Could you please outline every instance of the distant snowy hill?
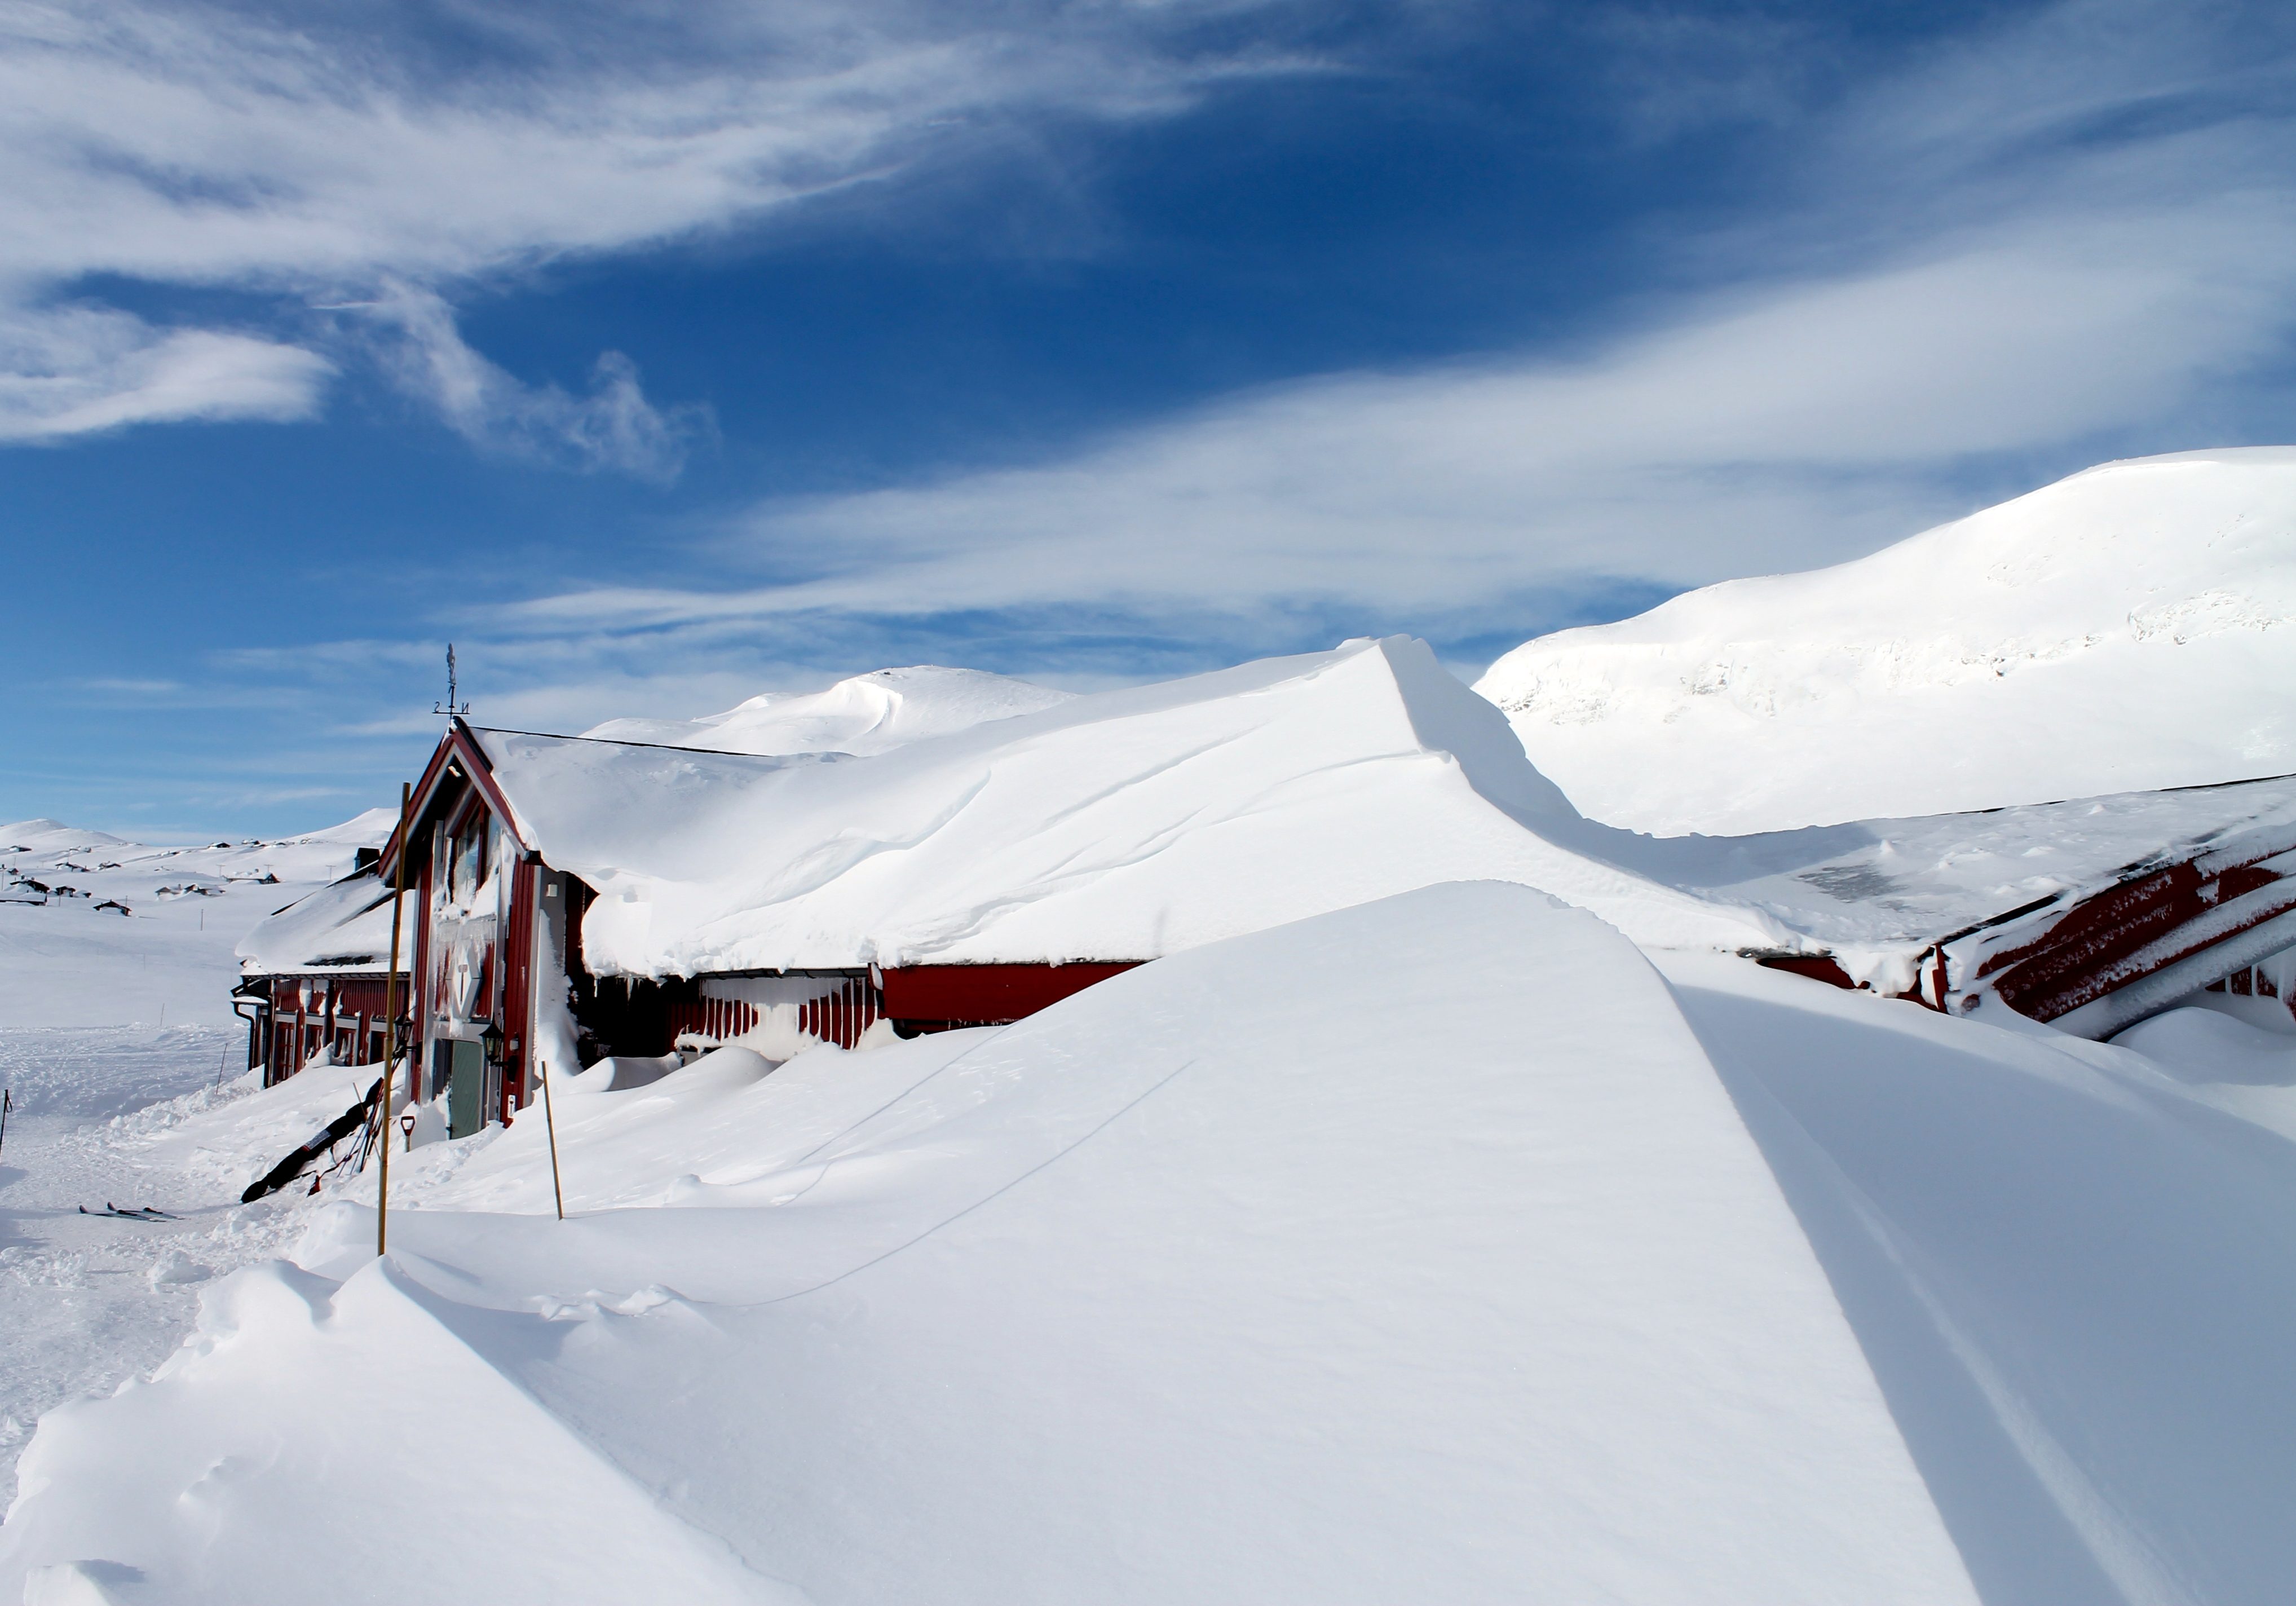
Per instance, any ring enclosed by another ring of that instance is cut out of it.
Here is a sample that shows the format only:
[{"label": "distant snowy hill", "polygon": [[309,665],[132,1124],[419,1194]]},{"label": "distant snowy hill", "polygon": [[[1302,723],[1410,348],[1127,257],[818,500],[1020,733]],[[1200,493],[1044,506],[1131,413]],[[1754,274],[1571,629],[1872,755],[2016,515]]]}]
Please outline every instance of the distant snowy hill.
[{"label": "distant snowy hill", "polygon": [[874,754],[914,740],[963,730],[988,721],[1035,712],[1064,701],[1070,693],[982,671],[932,666],[884,668],[845,680],[816,693],[765,693],[723,713],[686,721],[632,718],[611,720],[583,733],[594,737],[764,755],[826,752]]},{"label": "distant snowy hill", "polygon": [[1588,815],[1642,831],[1739,833],[1879,816],[1900,817],[2296,772],[2296,447],[2196,452],[2109,463],[1851,562],[1807,573],[1733,581],[1689,593],[1628,621],[1542,636],[1503,656],[1477,685],[1508,714],[1535,763]]},{"label": "distant snowy hill", "polygon": [[262,918],[353,870],[358,848],[380,846],[395,824],[395,810],[374,808],[337,826],[291,839],[166,847],[144,845],[45,818],[0,823],[0,1030],[47,1027],[235,1024],[229,995],[241,972],[234,947]]}]

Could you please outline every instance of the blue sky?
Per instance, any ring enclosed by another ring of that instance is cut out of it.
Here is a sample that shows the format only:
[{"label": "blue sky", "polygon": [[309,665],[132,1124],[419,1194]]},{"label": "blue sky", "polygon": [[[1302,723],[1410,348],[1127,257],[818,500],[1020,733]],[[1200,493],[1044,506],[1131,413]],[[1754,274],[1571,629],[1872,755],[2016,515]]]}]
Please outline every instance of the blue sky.
[{"label": "blue sky", "polygon": [[1841,560],[2112,455],[2292,439],[2290,334],[2296,319],[2296,23],[2273,5],[1299,5],[1209,3],[517,6],[439,0],[413,7],[62,4],[0,12],[0,568],[7,578],[0,819],[45,814],[148,838],[294,831],[390,799],[428,748],[449,638],[482,720],[570,730],[614,715],[693,715],[893,662],[957,662],[1087,688],[1400,629],[1425,635],[1464,674],[1529,635],[1636,611],[1689,585]]}]

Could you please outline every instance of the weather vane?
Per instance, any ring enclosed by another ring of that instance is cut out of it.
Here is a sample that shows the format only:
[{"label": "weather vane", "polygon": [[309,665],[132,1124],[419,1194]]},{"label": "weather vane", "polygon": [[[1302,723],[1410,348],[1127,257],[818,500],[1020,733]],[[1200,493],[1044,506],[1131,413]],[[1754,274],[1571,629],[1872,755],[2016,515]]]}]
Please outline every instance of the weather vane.
[{"label": "weather vane", "polygon": [[449,643],[446,653],[449,684],[447,697],[444,704],[434,703],[433,713],[451,717],[466,717],[471,710],[468,701],[457,702],[456,665],[454,646]]}]

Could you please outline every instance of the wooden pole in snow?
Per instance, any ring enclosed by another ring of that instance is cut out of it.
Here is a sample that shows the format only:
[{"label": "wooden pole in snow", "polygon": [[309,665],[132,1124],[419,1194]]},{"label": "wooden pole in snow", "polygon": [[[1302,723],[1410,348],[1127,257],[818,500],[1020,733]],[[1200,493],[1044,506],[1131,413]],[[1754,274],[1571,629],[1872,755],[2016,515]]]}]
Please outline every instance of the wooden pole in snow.
[{"label": "wooden pole in snow", "polygon": [[546,1130],[552,1163],[554,1187],[558,1219],[564,1220],[564,1213],[558,1154],[554,1134],[554,1121],[549,1082],[548,1062],[537,1060],[542,1077]]},{"label": "wooden pole in snow", "polygon": [[[379,1179],[377,1254],[380,1258],[387,1250],[387,1227],[390,1104],[399,1045],[397,1009],[398,976],[407,852],[407,813],[411,801],[411,783],[402,783],[401,810],[396,833],[397,844],[390,963],[386,979],[386,1043],[385,1074],[379,1097],[378,1128],[384,1139],[381,1146],[381,1168]],[[410,1100],[412,1092],[412,1067],[410,1062]]]}]

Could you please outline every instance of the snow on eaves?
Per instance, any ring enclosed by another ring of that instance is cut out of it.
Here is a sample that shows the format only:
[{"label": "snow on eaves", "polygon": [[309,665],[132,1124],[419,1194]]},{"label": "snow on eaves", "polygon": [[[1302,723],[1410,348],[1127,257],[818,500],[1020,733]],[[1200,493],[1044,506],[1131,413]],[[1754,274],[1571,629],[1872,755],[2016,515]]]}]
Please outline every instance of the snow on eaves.
[{"label": "snow on eaves", "polygon": [[[371,869],[336,881],[280,909],[257,924],[236,946],[242,973],[247,976],[335,973],[381,973],[388,970],[391,931],[391,891]],[[403,920],[399,969],[406,970],[414,928],[416,897],[410,890]]]},{"label": "snow on eaves", "polygon": [[752,757],[483,730],[477,733],[523,838],[554,868],[577,873],[601,894],[584,922],[585,957],[600,972],[655,975],[883,964],[1147,959],[1439,881],[1493,879],[1533,885],[1595,913],[1644,945],[1766,948],[1792,938],[1757,910],[1723,906],[1656,881],[1606,853],[1633,839],[1588,830],[1560,792],[1531,766],[1498,713],[1443,670],[1423,643],[1396,637],[1088,697],[868,756]]}]

